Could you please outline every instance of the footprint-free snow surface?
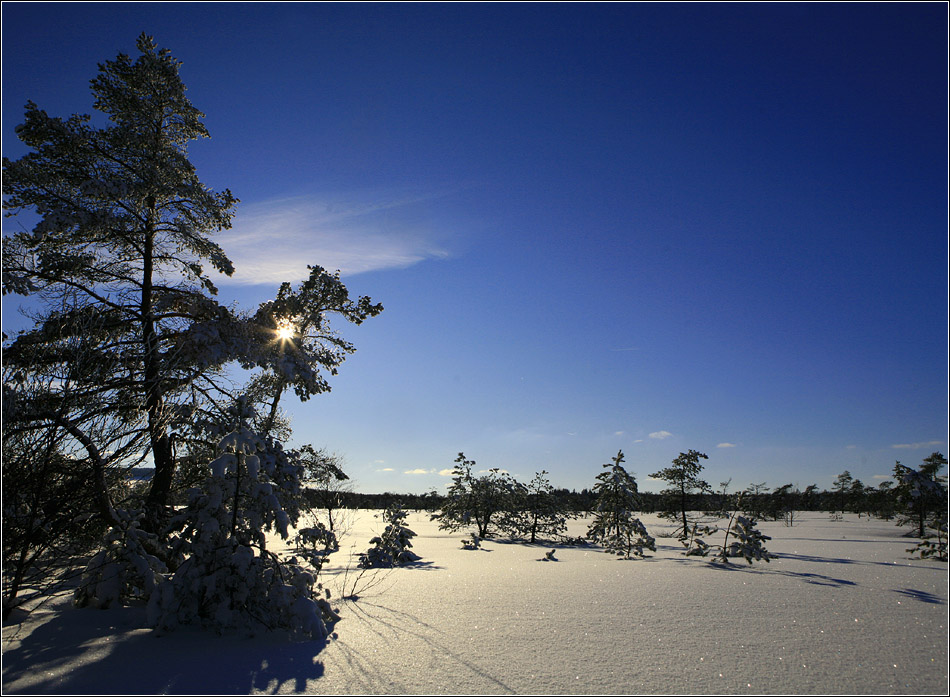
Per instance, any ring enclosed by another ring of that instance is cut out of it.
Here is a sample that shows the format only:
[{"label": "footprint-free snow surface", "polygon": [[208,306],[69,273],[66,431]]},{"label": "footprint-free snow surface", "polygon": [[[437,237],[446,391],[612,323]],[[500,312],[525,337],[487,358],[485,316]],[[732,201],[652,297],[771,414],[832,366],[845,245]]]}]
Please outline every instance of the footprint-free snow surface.
[{"label": "footprint-free snow surface", "polygon": [[[646,559],[622,560],[591,547],[523,544],[489,538],[478,551],[462,549],[463,534],[441,532],[425,513],[412,513],[408,520],[421,561],[411,567],[359,574],[353,558],[383,526],[373,512],[353,513],[342,545],[321,577],[342,617],[330,642],[293,642],[277,636],[222,636],[191,629],[158,636],[143,627],[143,609],[75,610],[64,595],[3,627],[3,694],[238,694],[261,693],[366,694],[625,694],[948,694],[948,564],[915,559],[906,551],[915,542],[892,522],[847,516],[836,522],[826,513],[801,513],[790,528],[779,522],[761,523],[773,561],[750,566],[740,559],[727,566],[683,555],[680,543],[662,535],[670,526],[651,515],[642,519],[657,539],[657,552]],[[570,534],[583,535],[586,521],[573,521]],[[358,600],[342,599],[355,587]]]}]

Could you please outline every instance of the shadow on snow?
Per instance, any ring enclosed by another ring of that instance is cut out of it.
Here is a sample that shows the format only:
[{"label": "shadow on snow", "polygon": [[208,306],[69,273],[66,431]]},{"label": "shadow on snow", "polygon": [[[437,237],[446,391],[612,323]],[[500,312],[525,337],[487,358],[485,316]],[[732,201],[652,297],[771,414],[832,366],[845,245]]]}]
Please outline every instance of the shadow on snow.
[{"label": "shadow on snow", "polygon": [[131,607],[106,610],[65,608],[50,614],[50,620],[37,627],[16,646],[3,652],[3,680],[5,692],[14,681],[33,675],[29,689],[16,689],[20,694],[246,694],[255,690],[275,693],[283,687],[306,692],[307,682],[323,675],[323,664],[315,658],[326,645],[323,640],[293,641],[280,634],[262,633],[252,637],[218,635],[195,628],[186,628],[160,635],[144,627],[144,608]]}]

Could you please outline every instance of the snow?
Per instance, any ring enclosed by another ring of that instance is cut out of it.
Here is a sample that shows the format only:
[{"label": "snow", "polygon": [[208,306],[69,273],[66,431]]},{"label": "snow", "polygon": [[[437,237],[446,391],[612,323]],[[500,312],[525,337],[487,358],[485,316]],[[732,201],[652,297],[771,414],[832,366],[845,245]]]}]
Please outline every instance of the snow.
[{"label": "snow", "polygon": [[[539,563],[554,544],[526,545],[488,538],[479,550],[464,550],[461,543],[469,532],[445,533],[423,513],[412,513],[406,522],[417,534],[412,542],[423,560],[408,567],[365,571],[357,586],[358,601],[340,600],[358,578],[357,555],[383,527],[378,513],[360,512],[320,576],[342,618],[330,642],[294,642],[275,636],[219,636],[188,628],[158,636],[144,628],[145,608],[71,609],[66,595],[3,627],[3,694],[57,693],[200,694],[294,693],[363,694],[647,693],[658,694],[947,694],[948,684],[948,568],[946,563],[912,558],[906,550],[915,542],[893,523],[847,515],[835,522],[825,513],[802,513],[792,528],[777,522],[760,522],[772,561],[750,565],[740,558],[727,567],[683,554],[681,543],[662,534],[673,527],[648,514],[641,518],[657,542],[657,553],[644,559],[624,560],[590,547],[555,547],[557,563]],[[568,535],[584,535],[590,520],[571,521]]]}]

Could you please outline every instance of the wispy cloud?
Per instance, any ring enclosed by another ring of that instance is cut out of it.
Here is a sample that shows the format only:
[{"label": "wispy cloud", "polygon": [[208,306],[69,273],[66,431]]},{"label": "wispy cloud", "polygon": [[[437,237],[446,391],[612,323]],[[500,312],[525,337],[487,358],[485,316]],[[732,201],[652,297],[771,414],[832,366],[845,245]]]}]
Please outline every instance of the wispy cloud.
[{"label": "wispy cloud", "polygon": [[895,444],[890,447],[894,449],[920,449],[943,445],[943,442],[939,440],[931,440],[933,441],[899,444]]},{"label": "wispy cloud", "polygon": [[378,472],[391,472],[395,471],[394,468],[388,467],[379,469],[375,470]]},{"label": "wispy cloud", "polygon": [[425,260],[446,257],[449,253],[437,242],[437,232],[412,222],[417,206],[434,197],[360,194],[348,197],[299,196],[254,203],[238,209],[231,230],[222,231],[217,239],[236,267],[234,276],[214,279],[220,284],[231,283],[244,285],[275,284],[285,281],[296,282],[308,277],[307,265],[316,265],[348,275],[383,269],[405,268]]},{"label": "wispy cloud", "polygon": [[736,444],[731,443],[727,442],[724,442],[717,444],[716,448],[733,448],[737,447]]},{"label": "wispy cloud", "polygon": [[648,437],[652,439],[656,439],[660,440],[668,438],[674,435],[670,432],[665,430],[650,433]]},{"label": "wispy cloud", "polygon": [[418,468],[405,471],[404,474],[411,475],[422,475],[429,474],[433,472],[433,470],[429,470],[421,468]]},{"label": "wispy cloud", "polygon": [[444,468],[446,469],[439,470],[438,473],[441,476],[452,476],[454,473],[454,469],[448,468]]}]

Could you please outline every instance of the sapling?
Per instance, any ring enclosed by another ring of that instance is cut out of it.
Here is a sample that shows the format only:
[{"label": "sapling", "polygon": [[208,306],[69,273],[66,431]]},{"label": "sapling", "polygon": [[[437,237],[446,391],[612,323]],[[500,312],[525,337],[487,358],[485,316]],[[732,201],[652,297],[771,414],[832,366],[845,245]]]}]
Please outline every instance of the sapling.
[{"label": "sapling", "polygon": [[331,553],[339,550],[339,541],[335,532],[327,528],[323,523],[318,521],[314,526],[299,529],[295,540],[296,544],[296,551],[303,556],[317,571],[321,570],[326,559]]},{"label": "sapling", "polygon": [[[751,565],[754,560],[770,562],[770,556],[762,542],[771,538],[761,533],[756,527],[755,519],[738,514],[741,509],[742,493],[737,498],[735,509],[726,528],[724,540],[716,559],[724,563],[729,564],[729,557],[743,557]],[[734,538],[733,542],[729,542],[730,536]]]},{"label": "sapling", "polygon": [[715,534],[720,529],[716,526],[700,525],[694,522],[691,527],[687,538],[681,540],[686,547],[684,554],[687,556],[707,556],[712,547],[703,540],[702,536]]},{"label": "sapling", "polygon": [[468,539],[462,539],[462,548],[468,550],[474,550],[481,549],[481,544],[482,538],[473,532]]},{"label": "sapling", "polygon": [[918,555],[922,559],[932,558],[938,561],[948,561],[948,527],[945,513],[942,518],[928,522],[923,539],[907,551]]},{"label": "sapling", "polygon": [[606,470],[597,476],[598,483],[592,488],[598,495],[595,505],[595,517],[588,529],[588,538],[593,541],[602,545],[607,552],[611,552],[628,559],[632,556],[644,556],[645,550],[656,551],[655,540],[648,532],[639,518],[634,517],[633,510],[639,506],[640,499],[635,478],[626,471],[622,464],[624,457],[620,450],[610,463],[604,465]]},{"label": "sapling", "polygon": [[420,560],[420,556],[411,551],[411,538],[417,534],[404,525],[407,512],[403,510],[399,504],[392,504],[383,515],[383,519],[386,524],[385,530],[382,534],[371,539],[370,543],[375,545],[366,552],[360,554],[359,563],[360,568],[388,568],[405,565]]},{"label": "sapling", "polygon": [[729,564],[729,557],[743,557],[750,565],[755,561],[770,561],[770,555],[762,543],[772,538],[761,533],[756,527],[755,519],[740,515],[742,494],[736,500],[735,507],[725,528],[723,542],[719,545],[711,545],[702,537],[713,535],[720,531],[719,527],[702,525],[694,523],[691,527],[686,538],[682,540],[686,548],[684,555],[706,557],[715,551],[714,559],[720,562]]}]

